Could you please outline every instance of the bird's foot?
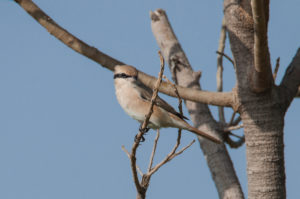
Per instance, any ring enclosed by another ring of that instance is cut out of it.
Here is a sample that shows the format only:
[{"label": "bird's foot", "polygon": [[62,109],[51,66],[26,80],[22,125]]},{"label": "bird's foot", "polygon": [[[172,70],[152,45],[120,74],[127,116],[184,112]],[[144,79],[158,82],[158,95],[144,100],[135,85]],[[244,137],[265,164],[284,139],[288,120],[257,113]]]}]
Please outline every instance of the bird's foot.
[{"label": "bird's foot", "polygon": [[[142,135],[141,134],[140,141],[140,142],[144,142],[145,141],[145,137]],[[134,139],[134,142],[138,143],[138,135],[136,135]]]},{"label": "bird's foot", "polygon": [[146,128],[142,128],[142,123],[139,128],[139,131],[143,133],[144,134],[146,133],[151,129],[147,127]]},{"label": "bird's foot", "polygon": [[[149,128],[145,127],[147,128],[142,128],[142,123],[139,128],[139,130],[142,134],[140,140],[140,142],[144,142],[145,141],[145,137],[143,136],[151,129]],[[138,142],[138,138],[136,134],[134,141],[137,142]]]}]

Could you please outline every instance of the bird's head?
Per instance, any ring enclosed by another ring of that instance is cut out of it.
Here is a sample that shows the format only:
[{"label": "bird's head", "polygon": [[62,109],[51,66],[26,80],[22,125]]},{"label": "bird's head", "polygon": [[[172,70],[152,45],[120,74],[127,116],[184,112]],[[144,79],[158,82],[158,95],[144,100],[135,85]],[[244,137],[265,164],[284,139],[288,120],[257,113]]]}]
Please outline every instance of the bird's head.
[{"label": "bird's head", "polygon": [[136,81],[137,79],[138,73],[137,69],[132,66],[126,65],[116,65],[114,71],[114,78],[117,82],[118,79],[122,79],[126,81]]}]

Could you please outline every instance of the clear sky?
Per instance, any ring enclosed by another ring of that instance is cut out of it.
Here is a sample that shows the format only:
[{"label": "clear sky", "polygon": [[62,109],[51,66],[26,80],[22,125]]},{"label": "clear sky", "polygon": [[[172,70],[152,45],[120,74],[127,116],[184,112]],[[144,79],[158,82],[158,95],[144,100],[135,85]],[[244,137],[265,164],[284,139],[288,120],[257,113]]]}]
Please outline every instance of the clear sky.
[{"label": "clear sky", "polygon": [[[138,129],[138,123],[128,117],[119,106],[115,97],[113,83],[112,72],[71,50],[47,32],[21,8],[11,0],[0,0],[0,92],[0,199],[64,199],[135,198],[136,191],[132,179],[128,158],[121,149],[122,145],[130,149]],[[194,69],[202,71],[201,83],[204,90],[216,91],[216,50],[218,46],[219,34],[223,14],[222,1],[204,0],[200,1],[162,0],[143,1],[139,0],[54,0],[50,1],[34,0],[37,4],[59,24],[82,40],[104,52],[151,75],[157,75],[159,71],[158,47],[151,31],[149,15],[149,11],[161,8],[166,10],[174,30]],[[191,148],[168,164],[152,177],[147,195],[149,199],[160,198],[217,198],[217,192],[197,141]],[[292,0],[287,2],[271,1],[269,32],[269,42],[273,67],[276,59],[280,55],[281,61],[277,79],[278,83],[300,44],[300,1]],[[300,198],[299,188],[300,180],[299,166],[300,162],[299,149],[300,132],[299,125],[300,99],[293,102],[286,115],[285,128],[285,150],[288,198]],[[238,149],[229,149],[235,167],[245,193],[247,193],[245,146]],[[172,129],[161,130],[161,137],[155,162],[159,161],[171,150],[176,139],[176,130]],[[150,131],[138,152],[138,163],[145,171],[152,145],[155,131]],[[235,82],[232,66],[225,60],[224,86],[227,91],[231,90]],[[184,132],[182,142],[186,144],[195,139],[194,135]],[[176,107],[176,99],[160,95]],[[228,109],[226,113],[228,121],[232,111]],[[232,55],[227,44],[226,53]],[[212,111],[216,116],[216,107],[212,107]],[[166,75],[170,78],[168,69]]]}]

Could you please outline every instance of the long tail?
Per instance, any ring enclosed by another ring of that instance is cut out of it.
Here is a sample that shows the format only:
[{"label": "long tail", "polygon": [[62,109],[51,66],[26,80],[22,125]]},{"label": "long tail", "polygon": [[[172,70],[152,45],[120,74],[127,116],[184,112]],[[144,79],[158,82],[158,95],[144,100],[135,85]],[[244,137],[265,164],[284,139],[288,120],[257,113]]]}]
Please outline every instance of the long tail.
[{"label": "long tail", "polygon": [[185,129],[188,130],[191,132],[195,133],[196,135],[204,137],[216,143],[220,144],[221,142],[221,140],[210,135],[197,129],[198,128],[195,128],[189,125],[188,128]]},{"label": "long tail", "polygon": [[214,142],[219,144],[223,142],[219,139],[213,136],[201,131],[194,127],[193,127],[190,125],[185,121],[177,116],[173,114],[169,113],[169,115],[171,119],[172,122],[170,126],[170,122],[168,125],[170,127],[172,127],[184,129],[194,133],[199,136],[201,136],[210,140]]}]

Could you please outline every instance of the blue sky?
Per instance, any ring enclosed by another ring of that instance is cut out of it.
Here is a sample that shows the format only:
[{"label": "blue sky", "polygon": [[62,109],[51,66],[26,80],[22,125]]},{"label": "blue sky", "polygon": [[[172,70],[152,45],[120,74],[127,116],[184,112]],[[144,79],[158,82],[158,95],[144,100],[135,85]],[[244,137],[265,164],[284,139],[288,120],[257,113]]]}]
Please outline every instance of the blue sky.
[{"label": "blue sky", "polygon": [[[58,199],[71,198],[75,199],[112,198],[134,198],[136,193],[131,174],[128,158],[121,149],[122,145],[130,149],[139,124],[129,118],[118,105],[114,92],[112,73],[99,65],[69,49],[45,30],[16,4],[10,0],[0,0],[0,23],[1,27],[0,52],[0,199]],[[174,30],[194,69],[202,71],[201,84],[204,90],[216,91],[216,54],[222,17],[222,2],[206,0],[201,1],[159,0],[145,1],[131,0],[127,1],[117,0],[54,0],[50,1],[36,0],[37,4],[59,24],[84,41],[106,53],[149,74],[156,76],[159,71],[158,47],[151,31],[149,15],[149,11],[161,8],[166,10]],[[217,198],[217,193],[198,143],[195,143],[189,150],[166,165],[153,176],[147,195],[149,199],[154,198]],[[300,44],[300,27],[299,16],[300,3],[296,0],[292,0],[287,3],[271,1],[269,32],[269,41],[271,60],[273,67],[277,56],[282,57],[277,79],[278,83]],[[300,198],[297,188],[300,181],[298,147],[300,136],[298,124],[300,103],[298,99],[293,102],[287,113],[285,123],[285,149],[287,184],[287,194],[289,198]],[[245,146],[238,149],[229,149],[235,167],[245,193],[247,193]],[[162,129],[155,163],[160,160],[171,150],[176,139],[176,130],[172,129]],[[145,170],[151,150],[155,131],[151,131],[138,151],[138,164]],[[234,75],[231,64],[225,60],[224,85],[227,91],[231,90],[235,83]],[[182,141],[184,145],[195,139],[194,135],[184,132]],[[176,107],[176,99],[160,95]],[[228,121],[232,111],[228,108],[226,113]],[[231,54],[228,44],[225,53]],[[212,107],[212,111],[216,116],[216,107]],[[168,70],[164,73],[170,78]]]}]

